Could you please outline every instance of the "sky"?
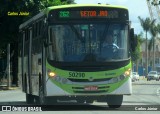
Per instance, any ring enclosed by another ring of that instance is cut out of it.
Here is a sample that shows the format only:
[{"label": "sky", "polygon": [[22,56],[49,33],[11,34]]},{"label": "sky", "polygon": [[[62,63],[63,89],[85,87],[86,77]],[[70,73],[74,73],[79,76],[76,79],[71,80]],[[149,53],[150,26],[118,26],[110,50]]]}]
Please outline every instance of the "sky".
[{"label": "sky", "polygon": [[143,32],[143,30],[140,24],[138,17],[139,16],[144,19],[147,17],[150,17],[148,7],[146,1],[147,0],[76,0],[74,1],[78,4],[98,4],[96,3],[106,4],[119,5],[127,7],[129,11],[129,20],[132,22],[131,27],[134,28],[135,34],[140,34],[138,33]]}]

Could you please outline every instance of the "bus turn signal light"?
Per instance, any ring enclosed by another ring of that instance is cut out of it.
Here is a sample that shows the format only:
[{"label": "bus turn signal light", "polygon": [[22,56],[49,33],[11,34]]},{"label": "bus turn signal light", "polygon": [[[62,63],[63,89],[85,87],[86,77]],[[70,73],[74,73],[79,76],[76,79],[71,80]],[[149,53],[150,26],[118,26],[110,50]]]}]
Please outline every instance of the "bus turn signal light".
[{"label": "bus turn signal light", "polygon": [[48,75],[51,77],[55,77],[57,75],[53,72],[48,72]]},{"label": "bus turn signal light", "polygon": [[126,76],[130,76],[131,72],[131,69],[127,69],[129,70],[125,71],[124,75]]}]

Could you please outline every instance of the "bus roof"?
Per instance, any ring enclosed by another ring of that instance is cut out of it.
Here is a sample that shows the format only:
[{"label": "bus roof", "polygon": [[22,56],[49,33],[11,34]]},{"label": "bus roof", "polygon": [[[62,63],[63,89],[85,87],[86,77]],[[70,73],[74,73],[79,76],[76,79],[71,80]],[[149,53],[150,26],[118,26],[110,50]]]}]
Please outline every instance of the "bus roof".
[{"label": "bus roof", "polygon": [[53,6],[46,8],[49,10],[55,9],[68,8],[81,7],[110,7],[114,8],[127,9],[127,7],[115,5],[105,4],[72,4],[70,5],[63,5],[57,6]]},{"label": "bus roof", "polygon": [[31,18],[25,22],[20,25],[19,28],[20,29],[24,28],[25,27],[29,24],[33,22],[34,21],[35,21],[41,17],[45,15],[45,10],[41,12]]},{"label": "bus roof", "polygon": [[45,9],[41,12],[33,17],[27,21],[23,23],[19,26],[19,29],[21,29],[25,27],[32,22],[36,20],[45,15],[48,16],[47,14],[48,14],[50,10],[58,9],[65,8],[70,8],[85,7],[104,7],[117,8],[124,9],[128,10],[127,7],[115,5],[103,4],[69,4],[71,5],[66,5],[52,6]]}]

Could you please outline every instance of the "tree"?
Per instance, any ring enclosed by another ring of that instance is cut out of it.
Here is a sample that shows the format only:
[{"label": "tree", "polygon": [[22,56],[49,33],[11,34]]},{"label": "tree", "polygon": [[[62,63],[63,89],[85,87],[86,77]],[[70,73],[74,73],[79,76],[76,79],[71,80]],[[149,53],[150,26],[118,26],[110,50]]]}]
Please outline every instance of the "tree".
[{"label": "tree", "polygon": [[[57,5],[73,3],[75,1],[73,0],[39,0],[0,0],[0,49],[5,49],[7,44],[9,43],[13,43],[18,42],[18,37],[19,25],[25,21],[32,17],[41,11],[48,6],[53,6]],[[9,11],[10,12],[29,12],[29,15],[27,16],[8,16]],[[0,55],[2,54],[1,52]]]},{"label": "tree", "polygon": [[61,0],[61,2],[66,2],[68,4],[75,4],[74,0]]},{"label": "tree", "polygon": [[145,67],[146,67],[145,73],[146,77],[148,73],[148,48],[147,50],[148,46],[148,39],[147,34],[150,29],[151,23],[151,22],[150,18],[148,18],[144,19],[146,20],[142,19],[139,15],[138,18],[142,27],[145,32],[146,36],[146,44],[145,48],[146,56],[146,63]]},{"label": "tree", "polygon": [[[25,4],[25,1],[21,0],[16,1],[8,0],[7,1],[3,0],[4,1],[0,1],[0,8],[1,6],[0,13],[0,45],[0,49],[2,50],[0,54],[0,55],[2,58],[6,58],[6,48],[8,43],[12,43],[11,50],[12,48],[11,53],[14,49],[14,54],[12,60],[13,68],[12,66],[13,76],[13,81],[12,83],[17,85],[17,78],[18,80],[17,73],[17,64],[18,60],[17,56],[18,52],[17,46],[18,38],[18,33],[19,29],[18,29],[20,24],[23,21],[24,17],[13,16],[9,16],[8,13],[11,12],[27,11],[27,8]],[[16,81],[14,80],[15,78],[16,80]],[[13,45],[14,43],[14,47]]]},{"label": "tree", "polygon": [[154,22],[153,20],[150,28],[150,32],[152,36],[149,44],[150,47],[149,48],[150,51],[152,46],[153,48],[153,64],[152,62],[153,65],[152,67],[154,71],[155,69],[155,42],[157,38],[158,32],[158,26],[155,25],[155,19]]},{"label": "tree", "polygon": [[134,52],[131,53],[132,60],[136,65],[136,72],[138,72],[138,68],[139,58],[140,60],[142,56],[141,53],[141,45],[144,41],[142,37],[143,35],[143,33],[141,33],[136,36],[134,37],[137,37],[138,42],[137,40],[137,46]]},{"label": "tree", "polygon": [[[0,0],[0,57],[6,57],[6,54],[3,53],[7,51],[5,51],[8,43],[11,43],[11,52],[15,52],[14,53],[12,60],[12,63],[14,66],[12,70],[13,72],[13,81],[12,83],[17,85],[17,71],[18,65],[17,67],[18,59],[18,39],[19,25],[22,23],[35,15],[48,6],[52,6],[64,4],[68,4],[74,2],[74,0],[62,0],[64,1],[58,0]],[[11,12],[29,12],[29,16],[9,16],[8,13]]]},{"label": "tree", "polygon": [[40,5],[41,9],[44,9],[45,7],[54,6],[60,5],[71,4],[75,4],[74,0],[40,0],[41,2],[41,7]]}]

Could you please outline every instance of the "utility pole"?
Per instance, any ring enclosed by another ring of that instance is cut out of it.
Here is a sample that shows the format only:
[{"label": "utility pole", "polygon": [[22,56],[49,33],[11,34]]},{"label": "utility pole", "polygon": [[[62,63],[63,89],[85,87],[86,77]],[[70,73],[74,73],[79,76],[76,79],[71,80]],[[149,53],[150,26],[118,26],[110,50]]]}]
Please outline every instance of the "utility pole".
[{"label": "utility pole", "polygon": [[7,49],[7,84],[8,90],[11,86],[11,82],[10,71],[10,44],[8,44]]}]

